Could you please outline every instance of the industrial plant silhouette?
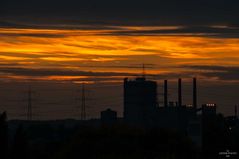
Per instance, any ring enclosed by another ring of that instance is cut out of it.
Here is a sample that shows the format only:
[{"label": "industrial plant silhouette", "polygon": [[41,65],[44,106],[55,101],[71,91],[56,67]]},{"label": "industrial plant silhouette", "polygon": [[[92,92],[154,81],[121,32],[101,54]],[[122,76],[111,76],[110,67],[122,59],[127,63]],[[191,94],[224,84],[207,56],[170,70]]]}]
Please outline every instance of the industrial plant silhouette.
[{"label": "industrial plant silhouette", "polygon": [[131,158],[154,159],[158,158],[162,159],[195,158],[223,158],[227,157],[234,158],[238,157],[239,139],[239,123],[237,113],[237,106],[235,106],[235,115],[231,117],[224,117],[216,112],[217,105],[213,103],[207,103],[199,107],[197,101],[197,78],[192,78],[192,105],[184,105],[182,99],[182,78],[178,79],[178,102],[169,102],[168,97],[168,81],[164,79],[164,105],[159,107],[157,96],[157,82],[149,80],[144,76],[133,79],[124,78],[123,82],[124,92],[124,107],[123,118],[117,117],[117,112],[110,109],[102,110],[100,119],[92,119],[86,120],[85,109],[85,89],[83,85],[82,90],[82,97],[81,120],[36,121],[32,120],[31,99],[31,89],[29,89],[28,96],[29,96],[28,107],[29,112],[27,121],[19,120],[13,120],[7,121],[7,115],[5,111],[0,118],[0,154],[3,159],[11,158],[15,159],[20,157],[25,158],[90,158],[88,159],[100,158],[104,159],[111,158]]}]

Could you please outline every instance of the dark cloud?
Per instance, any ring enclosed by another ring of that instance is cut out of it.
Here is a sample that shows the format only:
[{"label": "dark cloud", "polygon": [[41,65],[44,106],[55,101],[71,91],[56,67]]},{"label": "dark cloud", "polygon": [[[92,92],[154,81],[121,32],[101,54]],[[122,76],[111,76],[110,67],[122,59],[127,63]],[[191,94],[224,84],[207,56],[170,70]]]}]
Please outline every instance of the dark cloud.
[{"label": "dark cloud", "polygon": [[[103,80],[105,81],[114,79],[120,77],[136,77],[142,74],[141,73],[114,72],[98,72],[75,70],[52,69],[47,69],[41,68],[35,69],[20,67],[21,66],[16,67],[3,64],[0,64],[0,74],[5,75],[23,76],[30,77],[38,77],[59,76],[76,76],[74,77],[81,76],[86,76],[87,80],[96,81]],[[191,77],[191,74],[187,72],[178,72],[180,73],[175,73],[155,74],[146,74],[147,77],[151,79],[159,80],[164,79],[172,79],[177,78],[181,76],[183,76],[186,78]],[[140,69],[143,67],[139,65],[127,65],[115,66],[111,65],[113,66],[100,66],[98,67],[107,68],[119,68],[136,69]],[[156,66],[155,65],[150,64],[146,65],[147,69],[152,69]],[[81,68],[90,67],[96,67],[94,66],[84,66]],[[81,79],[74,78],[74,82]]]},{"label": "dark cloud", "polygon": [[[95,35],[104,35],[131,36],[139,35],[140,36],[145,35],[149,36],[160,35],[170,35],[193,36],[204,36],[208,37],[225,38],[239,38],[239,27],[219,26],[181,26],[177,28],[173,29],[152,29],[150,30],[142,28],[141,30],[133,30],[129,28],[120,27],[112,26],[104,26],[98,25],[93,27],[68,25],[56,25],[56,27],[52,26],[44,26],[26,25],[25,27],[16,25],[15,27],[22,28],[26,28],[53,29],[79,29],[90,30],[94,29],[98,30],[105,29],[107,29],[103,31],[98,33],[95,33]],[[61,33],[7,33],[0,33],[0,36],[21,36],[32,37],[53,38],[61,38],[74,35],[74,33],[72,34],[68,34],[63,32]],[[109,50],[116,49],[113,47],[91,46],[76,45],[72,44],[67,44],[70,46],[87,48],[100,49]],[[148,52],[147,50],[140,50],[138,51]],[[7,27],[5,26],[1,26],[1,21],[0,23],[0,27]],[[79,33],[75,32],[76,35],[79,35]],[[153,53],[156,50],[152,50]],[[14,27],[12,26],[7,26],[10,27]]]},{"label": "dark cloud", "polygon": [[55,29],[59,30],[63,29],[80,30],[119,30],[124,29],[113,25],[105,25],[102,23],[98,23],[100,24],[93,22],[94,23],[87,22],[83,22],[81,21],[77,22],[69,20],[66,19],[73,19],[70,17],[62,17],[62,19],[56,18],[58,17],[41,18],[40,17],[38,21],[35,20],[33,16],[8,16],[6,17],[2,15],[3,16],[0,15],[1,20],[0,21],[0,27],[5,28],[23,28],[32,29],[30,28],[39,29]]},{"label": "dark cloud", "polygon": [[[141,73],[137,73],[117,72],[99,72],[70,70],[54,69],[35,69],[19,67],[11,67],[7,65],[5,67],[3,64],[1,68],[0,66],[0,74],[5,75],[23,76],[30,77],[38,77],[59,76],[76,76],[74,77],[81,76],[85,76],[87,77],[83,80],[89,81],[104,81],[115,80],[119,80],[118,76],[119,77],[121,78],[126,77],[137,77],[141,75]],[[179,73],[174,73],[154,74],[146,74],[147,78],[156,80],[169,79],[174,79],[182,76],[185,78],[190,78],[192,77],[190,72],[177,72]],[[136,69],[141,68],[143,67],[137,65],[127,66],[121,65],[123,66],[101,66],[104,67],[119,68]],[[78,81],[82,80],[81,78],[76,78],[72,79],[66,79],[66,81],[72,81],[70,80]],[[152,69],[155,65],[150,65],[146,67]],[[86,67],[90,67],[92,66],[88,66]],[[61,80],[64,81],[64,79]]]},{"label": "dark cloud", "polygon": [[21,36],[30,37],[34,37],[49,38],[59,38],[64,37],[67,35],[59,34],[54,34],[40,33],[0,33],[0,36],[14,36],[12,37],[17,36]]},{"label": "dark cloud", "polygon": [[5,67],[16,66],[14,67],[19,66],[21,65],[19,63],[11,62],[12,63],[4,62],[0,62],[0,67]]},{"label": "dark cloud", "polygon": [[[68,58],[66,57],[71,57],[73,56],[66,54],[68,53],[58,52],[41,52],[31,53],[17,52],[19,53],[13,52],[1,52],[0,50],[0,55],[6,56],[7,57],[11,57],[9,58],[14,57],[12,58],[16,57],[31,58],[36,62],[37,62],[36,60],[38,60],[39,63],[39,60],[41,60],[41,58],[46,58],[63,57]],[[23,59],[23,61],[27,61],[25,60]],[[32,61],[31,61],[29,62],[34,62]],[[1,62],[0,65],[1,67]],[[1,60],[1,56],[0,58]]]},{"label": "dark cloud", "polygon": [[229,67],[225,66],[209,65],[184,65],[181,67],[186,68],[187,68],[199,70],[214,71],[229,71],[234,70],[232,71],[239,70],[239,67]]},{"label": "dark cloud", "polygon": [[213,77],[217,78],[221,80],[231,80],[235,81],[239,80],[239,67],[232,67],[220,66],[216,66],[200,65],[194,65],[190,66],[183,66],[183,68],[193,69],[194,70],[198,70],[200,74],[205,76],[208,77]]},{"label": "dark cloud", "polygon": [[[179,1],[177,0],[139,1],[133,0],[129,1],[123,0],[115,2],[108,0],[104,0],[100,1],[96,0],[87,1],[67,0],[54,0],[50,1],[44,0],[40,1],[26,0],[22,1],[14,0],[10,0],[2,2],[0,16],[0,27],[9,28],[30,28],[53,29],[63,29],[100,30],[109,30],[106,32],[101,32],[97,34],[102,35],[159,35],[163,34],[172,35],[178,34],[186,36],[202,36],[222,38],[239,38],[239,21],[238,23],[239,12],[236,6],[238,6],[239,2],[230,0],[202,0],[198,1],[184,0]],[[166,25],[175,26],[179,26],[179,28],[173,29],[133,30],[117,26],[124,26],[129,26],[162,26]],[[63,37],[67,35],[58,35],[39,33],[40,34],[30,33],[28,34],[20,34],[23,36],[44,37],[48,38]],[[16,35],[11,34],[2,34],[1,35],[14,36]]]},{"label": "dark cloud", "polygon": [[82,48],[92,49],[107,50],[111,50],[122,49],[122,46],[121,48],[117,48],[113,46],[109,46],[95,45],[93,44],[88,46],[84,45],[74,44],[67,44],[65,45],[70,46]]},{"label": "dark cloud", "polygon": [[238,8],[239,2],[234,0],[199,0],[195,1],[189,0],[150,0],[146,1],[142,0],[123,0],[119,1],[105,0],[93,0],[89,1],[83,0],[29,0],[4,0],[1,5],[0,12],[3,17],[13,17],[18,23],[21,19],[16,17],[26,17],[25,22],[44,23],[49,24],[56,23],[60,21],[64,24],[80,24],[84,23],[91,24],[136,25],[190,25],[205,25],[218,24],[234,26],[238,26],[238,20],[239,13]]},{"label": "dark cloud", "polygon": [[126,30],[114,31],[107,33],[110,35],[117,35],[121,36],[124,35],[128,36],[133,35],[131,36],[138,35],[148,35],[146,36],[153,35],[151,36],[158,35],[174,35],[193,36],[203,36],[210,37],[229,38],[238,38],[239,36],[239,27],[224,27],[220,28],[220,26],[186,26],[182,26],[174,29],[162,29],[144,30],[145,29],[139,30]]},{"label": "dark cloud", "polygon": [[28,76],[35,76],[39,77],[46,76],[133,76],[137,74],[126,73],[108,72],[100,72],[82,71],[65,70],[55,69],[34,69],[18,67],[1,67],[0,69],[0,73],[15,75]]},{"label": "dark cloud", "polygon": [[[94,81],[105,80],[103,81],[110,80],[111,80],[118,77],[134,77],[139,76],[139,73],[116,72],[98,72],[75,70],[50,69],[34,69],[19,67],[9,67],[7,64],[5,68],[3,63],[0,68],[0,74],[5,75],[25,76],[30,77],[36,77],[59,76],[85,76],[89,79],[88,80]],[[230,81],[238,81],[239,79],[239,67],[234,67],[212,66],[202,66],[194,65],[190,66],[189,65],[185,66],[181,66],[181,68],[185,68],[189,70],[187,71],[180,72],[175,73],[173,72],[169,73],[157,74],[146,74],[147,77],[151,79],[159,80],[164,79],[174,79],[179,77],[190,78],[194,76],[195,74],[203,76],[206,78],[217,78],[221,80]],[[124,68],[141,68],[138,66],[103,66],[101,67]],[[155,66],[150,66],[148,67],[152,68]],[[76,77],[74,80],[78,80]],[[89,67],[91,66],[86,66]]]},{"label": "dark cloud", "polygon": [[[92,65],[81,66],[83,65],[79,66],[80,69],[80,67],[97,68],[95,67],[100,68],[120,68],[135,69],[142,69],[143,66],[141,65],[98,65],[100,66]],[[154,64],[147,64],[144,66],[148,69],[152,69],[156,68]]]}]

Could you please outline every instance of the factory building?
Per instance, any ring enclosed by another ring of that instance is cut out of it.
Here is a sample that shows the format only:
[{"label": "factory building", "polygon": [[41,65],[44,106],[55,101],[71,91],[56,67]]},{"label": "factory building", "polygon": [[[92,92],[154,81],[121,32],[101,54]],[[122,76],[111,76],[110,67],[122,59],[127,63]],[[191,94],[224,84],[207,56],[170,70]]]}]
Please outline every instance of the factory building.
[{"label": "factory building", "polygon": [[203,104],[202,107],[202,115],[205,116],[215,116],[216,114],[216,108],[217,108],[216,104]]},{"label": "factory building", "polygon": [[148,80],[145,78],[137,78],[133,80],[128,80],[130,79],[126,78],[124,80],[124,120],[126,124],[137,126],[157,127],[178,129],[186,131],[190,121],[196,121],[197,101],[196,78],[193,79],[193,88],[192,92],[193,96],[193,105],[189,106],[183,105],[182,96],[182,80],[180,77],[178,80],[178,100],[176,103],[168,102],[168,82],[166,79],[164,82],[164,106],[159,107],[157,103],[157,82]]},{"label": "factory building", "polygon": [[178,79],[178,102],[168,102],[168,81],[164,79],[164,105],[160,107],[157,103],[157,84],[155,81],[151,81],[144,78],[138,78],[131,80],[127,78],[124,79],[124,122],[131,126],[137,126],[150,127],[165,128],[174,129],[186,134],[190,137],[199,145],[201,145],[201,119],[195,114],[202,109],[197,109],[197,87],[196,78],[193,78],[192,101],[193,105],[184,105],[182,99],[182,79]]},{"label": "factory building", "polygon": [[124,79],[124,118],[125,122],[131,125],[139,126],[142,125],[151,125],[153,124],[155,120],[154,119],[156,111],[157,105],[157,83],[153,81],[146,80],[146,78],[142,77],[131,80],[127,78]]},{"label": "factory building", "polygon": [[117,122],[117,112],[110,109],[108,109],[106,110],[101,112],[101,123],[104,125],[111,125]]}]

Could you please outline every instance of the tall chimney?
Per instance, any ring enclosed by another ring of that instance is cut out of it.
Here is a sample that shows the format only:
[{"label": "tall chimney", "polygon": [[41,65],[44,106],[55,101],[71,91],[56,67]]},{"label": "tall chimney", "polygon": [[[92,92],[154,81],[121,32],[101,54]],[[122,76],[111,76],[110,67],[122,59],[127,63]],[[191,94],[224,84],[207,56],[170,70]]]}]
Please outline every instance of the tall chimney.
[{"label": "tall chimney", "polygon": [[167,80],[164,80],[164,107],[168,107],[168,84]]},{"label": "tall chimney", "polygon": [[180,77],[178,80],[178,106],[181,107],[182,105],[182,81]]},{"label": "tall chimney", "polygon": [[239,117],[238,116],[237,109],[237,105],[235,105],[235,111],[234,109],[235,113],[235,118]]},{"label": "tall chimney", "polygon": [[197,108],[197,79],[195,78],[193,78],[193,106],[196,110]]}]

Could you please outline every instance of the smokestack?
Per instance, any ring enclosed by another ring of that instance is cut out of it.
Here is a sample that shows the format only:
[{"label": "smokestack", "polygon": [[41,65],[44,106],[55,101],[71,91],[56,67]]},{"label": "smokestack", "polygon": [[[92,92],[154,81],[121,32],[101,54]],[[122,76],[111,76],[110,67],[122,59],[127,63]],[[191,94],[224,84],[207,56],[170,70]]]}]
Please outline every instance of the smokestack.
[{"label": "smokestack", "polygon": [[168,107],[168,84],[167,80],[164,80],[164,107]]},{"label": "smokestack", "polygon": [[178,106],[181,107],[182,105],[182,81],[180,77],[178,80]]},{"label": "smokestack", "polygon": [[235,111],[234,109],[235,113],[235,118],[239,117],[238,116],[237,109],[237,105],[235,105]]},{"label": "smokestack", "polygon": [[193,106],[196,110],[197,108],[197,79],[195,78],[193,78]]}]

